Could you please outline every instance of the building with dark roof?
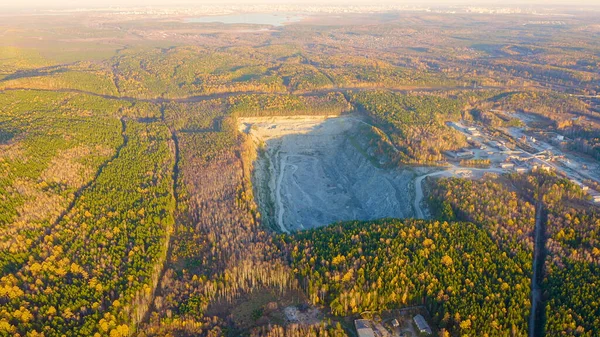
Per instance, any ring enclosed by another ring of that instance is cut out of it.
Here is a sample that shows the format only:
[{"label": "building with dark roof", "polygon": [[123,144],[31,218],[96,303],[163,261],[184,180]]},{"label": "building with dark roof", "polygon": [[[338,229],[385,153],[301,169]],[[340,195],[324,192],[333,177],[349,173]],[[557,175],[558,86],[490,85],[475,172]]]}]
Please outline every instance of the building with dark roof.
[{"label": "building with dark roof", "polygon": [[420,333],[425,333],[431,335],[432,331],[430,327],[422,315],[418,314],[419,315],[414,316],[413,320],[415,323]]}]

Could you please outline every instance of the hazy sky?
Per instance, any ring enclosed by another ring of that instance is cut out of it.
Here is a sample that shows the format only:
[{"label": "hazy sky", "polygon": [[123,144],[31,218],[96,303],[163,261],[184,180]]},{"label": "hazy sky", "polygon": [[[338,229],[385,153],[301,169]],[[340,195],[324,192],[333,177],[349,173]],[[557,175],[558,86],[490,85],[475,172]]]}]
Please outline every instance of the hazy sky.
[{"label": "hazy sky", "polygon": [[[8,0],[0,0],[0,7],[18,7],[37,8],[60,7],[79,7],[77,8],[107,6],[111,5],[124,7],[131,6],[155,6],[194,5],[208,5],[237,4],[241,5],[254,4],[323,4],[323,1],[315,0],[18,0],[14,1]],[[327,0],[325,4],[332,5],[342,5],[365,4],[373,5],[380,4],[438,4],[449,5],[453,4],[490,5],[496,5],[500,6],[540,4],[553,5],[559,4],[578,5],[600,5],[600,0],[510,0],[508,1],[496,0],[407,0]]]}]

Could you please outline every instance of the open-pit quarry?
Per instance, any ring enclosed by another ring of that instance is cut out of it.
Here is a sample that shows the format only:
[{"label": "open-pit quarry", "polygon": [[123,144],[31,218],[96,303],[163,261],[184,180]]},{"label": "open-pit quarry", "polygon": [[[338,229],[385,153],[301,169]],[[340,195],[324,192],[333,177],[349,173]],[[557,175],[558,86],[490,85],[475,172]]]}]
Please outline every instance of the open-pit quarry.
[{"label": "open-pit quarry", "polygon": [[340,221],[357,220],[369,220],[389,217],[404,218],[414,216],[412,184],[414,173],[411,169],[400,169],[386,164],[386,154],[376,153],[372,140],[377,134],[372,126],[355,114],[334,117],[312,116],[238,118],[239,129],[252,137],[259,150],[259,155],[254,164],[253,183],[263,220],[268,224],[284,232],[294,231],[322,226]]}]

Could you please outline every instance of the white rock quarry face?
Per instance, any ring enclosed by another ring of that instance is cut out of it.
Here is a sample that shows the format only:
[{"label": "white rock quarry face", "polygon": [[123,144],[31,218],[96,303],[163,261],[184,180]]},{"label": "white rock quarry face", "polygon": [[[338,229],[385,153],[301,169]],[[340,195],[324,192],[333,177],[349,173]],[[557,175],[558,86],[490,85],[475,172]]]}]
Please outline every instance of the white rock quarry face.
[{"label": "white rock quarry face", "polygon": [[365,123],[354,115],[333,118],[315,117],[297,117],[257,118],[240,120],[240,129],[247,131],[258,141],[264,141],[266,145],[266,154],[255,166],[255,185],[268,187],[264,189],[258,187],[257,194],[259,203],[269,200],[274,206],[270,214],[263,212],[263,216],[270,216],[282,231],[294,231],[327,225],[338,221],[359,220],[369,220],[390,217],[402,218],[412,216],[411,199],[408,186],[413,176],[413,172],[400,170],[387,170],[378,168],[356,147],[356,143],[350,140],[349,135],[356,135],[357,126]]}]

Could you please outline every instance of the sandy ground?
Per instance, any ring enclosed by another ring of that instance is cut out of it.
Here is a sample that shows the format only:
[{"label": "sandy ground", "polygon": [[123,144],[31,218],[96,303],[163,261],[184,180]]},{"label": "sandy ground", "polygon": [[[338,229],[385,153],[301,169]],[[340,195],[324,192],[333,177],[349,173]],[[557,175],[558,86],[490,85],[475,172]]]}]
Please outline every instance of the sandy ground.
[{"label": "sandy ground", "polygon": [[415,175],[411,170],[385,169],[379,168],[367,154],[368,150],[362,147],[358,127],[365,123],[356,116],[350,115],[332,118],[311,116],[243,118],[239,119],[240,130],[251,135],[259,147],[263,145],[265,150],[255,164],[254,183],[263,218],[269,217],[281,231],[286,232],[311,228],[348,220],[369,220],[390,217],[403,218],[413,216],[411,182]]},{"label": "sandy ground", "polygon": [[320,310],[314,307],[311,307],[304,311],[299,310],[297,306],[289,306],[285,307],[283,311],[286,318],[287,322],[292,323],[299,323],[305,325],[309,325],[318,324],[321,320],[322,316]]}]

